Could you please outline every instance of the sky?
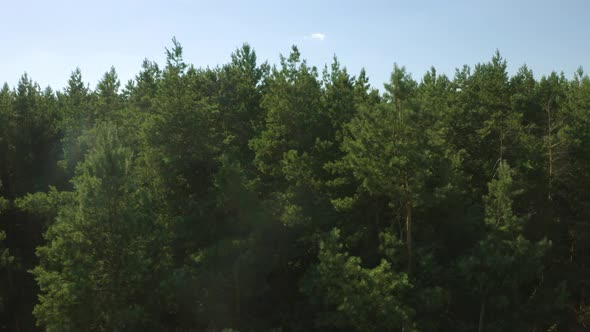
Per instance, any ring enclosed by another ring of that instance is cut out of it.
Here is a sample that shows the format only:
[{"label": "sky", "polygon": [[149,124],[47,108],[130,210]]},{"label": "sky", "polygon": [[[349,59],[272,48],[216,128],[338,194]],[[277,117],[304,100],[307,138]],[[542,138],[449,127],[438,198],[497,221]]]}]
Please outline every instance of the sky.
[{"label": "sky", "polygon": [[431,66],[452,77],[457,67],[489,61],[496,49],[507,59],[509,72],[513,73],[525,63],[532,70],[537,78],[552,71],[563,71],[569,78],[579,66],[590,69],[590,0],[512,0],[480,1],[476,0],[438,1],[416,0],[309,1],[251,0],[247,1],[131,0],[74,1],[69,0],[0,0],[0,81],[14,86],[25,72],[43,87],[48,86],[60,90],[65,86],[72,70],[79,66],[85,81],[93,88],[110,66],[115,67],[123,84],[137,74],[144,58],[165,64],[165,47],[170,47],[173,36],[183,45],[185,61],[199,67],[213,67],[229,62],[231,52],[246,42],[253,46],[260,61],[278,62],[280,54],[288,55],[292,45],[297,45],[308,63],[321,68],[335,56],[355,76],[364,66],[373,86],[380,89],[389,78],[394,63],[404,66],[418,81]]}]

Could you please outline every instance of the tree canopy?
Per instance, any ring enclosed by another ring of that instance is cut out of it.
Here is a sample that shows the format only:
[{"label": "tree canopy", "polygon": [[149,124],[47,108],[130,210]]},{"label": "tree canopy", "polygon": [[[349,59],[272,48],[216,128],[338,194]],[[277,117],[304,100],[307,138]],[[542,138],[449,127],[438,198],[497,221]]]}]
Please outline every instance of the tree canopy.
[{"label": "tree canopy", "polygon": [[181,44],[174,38],[162,65],[146,59],[134,79],[123,83],[112,66],[93,88],[86,82],[80,69],[74,69],[63,90],[43,89],[25,73],[14,88],[4,83],[0,95],[0,330],[25,331],[476,331],[581,331],[590,327],[590,79],[581,69],[570,76],[556,72],[537,78],[526,65],[510,75],[505,58],[497,51],[488,62],[458,68],[453,78],[431,69],[419,77],[396,63],[382,91],[370,85],[366,72],[350,73],[337,57],[320,69],[309,64],[295,45],[276,64],[260,63],[253,47],[246,44],[232,52],[229,63],[212,68],[186,63]]}]

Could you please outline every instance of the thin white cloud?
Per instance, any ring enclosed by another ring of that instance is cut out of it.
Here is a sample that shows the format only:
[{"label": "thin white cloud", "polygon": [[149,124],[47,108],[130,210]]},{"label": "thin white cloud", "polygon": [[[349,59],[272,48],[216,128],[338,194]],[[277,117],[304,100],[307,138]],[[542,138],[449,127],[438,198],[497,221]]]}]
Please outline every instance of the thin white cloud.
[{"label": "thin white cloud", "polygon": [[325,33],[315,32],[316,33],[311,33],[311,34],[304,37],[305,40],[311,40],[324,41],[325,37],[326,39],[326,35]]}]

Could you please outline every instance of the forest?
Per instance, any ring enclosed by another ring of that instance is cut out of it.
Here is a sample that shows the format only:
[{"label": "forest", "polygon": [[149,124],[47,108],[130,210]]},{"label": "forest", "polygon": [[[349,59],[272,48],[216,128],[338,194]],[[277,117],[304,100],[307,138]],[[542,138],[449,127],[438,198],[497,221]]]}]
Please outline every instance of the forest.
[{"label": "forest", "polygon": [[581,70],[535,77],[526,65],[509,74],[506,61],[498,51],[486,62],[458,67],[452,78],[431,69],[417,79],[402,66],[395,63],[388,83],[373,88],[365,71],[349,73],[336,57],[321,69],[308,64],[295,46],[275,64],[259,61],[248,43],[234,50],[229,63],[211,68],[185,63],[182,45],[173,38],[163,65],[146,59],[134,79],[121,83],[113,66],[92,89],[77,68],[61,91],[41,87],[25,73],[14,87],[5,83],[0,91],[0,330],[13,331],[404,331],[582,331],[590,328],[590,229],[590,78]]}]

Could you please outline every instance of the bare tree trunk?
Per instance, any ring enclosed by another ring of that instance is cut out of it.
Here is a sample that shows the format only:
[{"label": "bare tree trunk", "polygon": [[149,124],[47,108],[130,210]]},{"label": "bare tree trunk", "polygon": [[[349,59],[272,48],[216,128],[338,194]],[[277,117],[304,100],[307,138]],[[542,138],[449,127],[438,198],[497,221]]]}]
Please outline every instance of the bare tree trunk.
[{"label": "bare tree trunk", "polygon": [[410,275],[412,271],[413,263],[413,254],[412,231],[412,204],[408,202],[406,204],[406,241],[408,253],[408,275]]},{"label": "bare tree trunk", "polygon": [[398,119],[401,125],[401,100],[398,98],[396,98],[396,106],[398,115]]},{"label": "bare tree trunk", "polygon": [[484,326],[485,309],[486,303],[485,297],[481,299],[480,308],[479,321],[478,328],[478,332],[483,332]]},{"label": "bare tree trunk", "polygon": [[552,198],[552,188],[553,166],[553,145],[552,124],[551,111],[548,105],[546,108],[548,124],[548,138],[549,142],[548,147],[548,159],[549,166],[548,164],[549,169],[548,184],[548,199],[551,200]]},{"label": "bare tree trunk", "polygon": [[500,121],[500,138],[499,157],[500,160],[503,160],[504,144],[504,136],[505,134],[503,130],[503,123],[504,122]]},{"label": "bare tree trunk", "polygon": [[239,281],[239,260],[236,260],[233,267],[234,295],[234,308],[236,316],[236,322],[239,322],[240,318],[241,310],[241,291]]},{"label": "bare tree trunk", "polygon": [[[412,274],[413,262],[413,254],[412,231],[412,205],[410,202],[406,202],[405,206],[406,222],[406,242],[408,253],[408,262],[407,273],[409,277]],[[411,319],[410,319],[404,323],[402,327],[402,332],[411,331],[413,323]]]}]

